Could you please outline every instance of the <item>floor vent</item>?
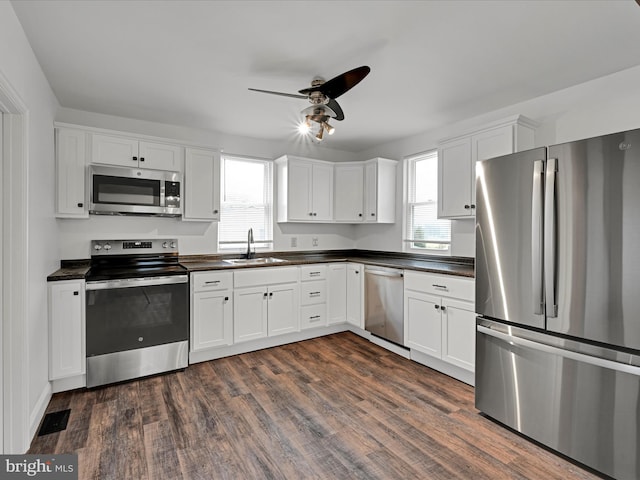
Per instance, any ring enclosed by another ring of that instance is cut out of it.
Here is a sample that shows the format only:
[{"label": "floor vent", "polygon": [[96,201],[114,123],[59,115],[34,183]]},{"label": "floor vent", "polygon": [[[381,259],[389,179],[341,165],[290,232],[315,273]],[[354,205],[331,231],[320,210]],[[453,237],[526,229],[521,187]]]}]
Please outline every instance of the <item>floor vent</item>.
[{"label": "floor vent", "polygon": [[65,430],[66,429],[71,409],[66,410],[49,413],[45,415],[42,425],[38,433],[38,436],[41,436]]}]

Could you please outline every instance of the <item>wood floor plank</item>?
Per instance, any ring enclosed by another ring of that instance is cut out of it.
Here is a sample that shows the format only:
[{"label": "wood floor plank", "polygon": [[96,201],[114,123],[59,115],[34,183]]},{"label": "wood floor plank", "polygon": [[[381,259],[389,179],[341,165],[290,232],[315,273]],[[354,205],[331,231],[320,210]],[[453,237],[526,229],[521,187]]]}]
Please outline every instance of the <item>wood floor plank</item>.
[{"label": "wood floor plank", "polygon": [[484,417],[474,407],[474,388],[388,351],[348,332],[192,365],[186,370],[106,387],[54,394],[46,412],[71,409],[68,426],[63,432],[33,438],[29,453],[78,453],[80,480],[246,479],[447,479],[592,480],[600,477]]}]

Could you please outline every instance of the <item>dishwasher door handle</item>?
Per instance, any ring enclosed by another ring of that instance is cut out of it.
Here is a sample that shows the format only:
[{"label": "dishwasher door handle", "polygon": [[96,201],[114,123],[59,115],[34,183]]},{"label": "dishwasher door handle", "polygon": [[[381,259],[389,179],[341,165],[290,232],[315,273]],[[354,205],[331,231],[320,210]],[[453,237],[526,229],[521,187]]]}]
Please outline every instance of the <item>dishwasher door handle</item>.
[{"label": "dishwasher door handle", "polygon": [[395,273],[377,270],[365,270],[365,274],[370,274],[380,276],[396,278],[401,278],[405,275],[402,273]]}]

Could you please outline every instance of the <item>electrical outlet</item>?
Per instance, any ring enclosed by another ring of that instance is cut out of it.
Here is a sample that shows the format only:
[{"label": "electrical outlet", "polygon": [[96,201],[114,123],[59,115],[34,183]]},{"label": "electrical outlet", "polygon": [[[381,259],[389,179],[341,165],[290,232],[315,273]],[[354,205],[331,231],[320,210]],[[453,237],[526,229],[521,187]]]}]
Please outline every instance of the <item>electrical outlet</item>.
[{"label": "electrical outlet", "polygon": [[318,245],[318,239],[317,237],[313,237],[312,240],[312,246],[317,247]]},{"label": "electrical outlet", "polygon": [[290,246],[293,248],[297,247],[297,237],[291,237],[290,240]]}]

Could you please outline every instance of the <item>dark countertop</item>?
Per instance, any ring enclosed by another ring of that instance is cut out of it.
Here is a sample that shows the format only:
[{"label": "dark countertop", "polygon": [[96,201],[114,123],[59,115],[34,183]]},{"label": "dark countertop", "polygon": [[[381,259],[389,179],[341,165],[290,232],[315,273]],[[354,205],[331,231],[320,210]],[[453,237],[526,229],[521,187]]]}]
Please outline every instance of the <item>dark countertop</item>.
[{"label": "dark countertop", "polygon": [[[385,267],[407,269],[432,273],[453,275],[463,277],[474,278],[474,259],[467,257],[443,257],[378,251],[356,250],[342,250],[338,251],[272,252],[256,255],[260,257],[274,257],[284,260],[283,262],[251,265],[234,265],[222,260],[239,257],[237,255],[202,255],[180,256],[180,263],[190,272],[220,270],[230,270],[311,264],[318,263],[343,262],[347,261],[352,262]],[[89,260],[84,260],[61,261],[61,268],[46,278],[49,281],[83,279],[89,269]]]}]

